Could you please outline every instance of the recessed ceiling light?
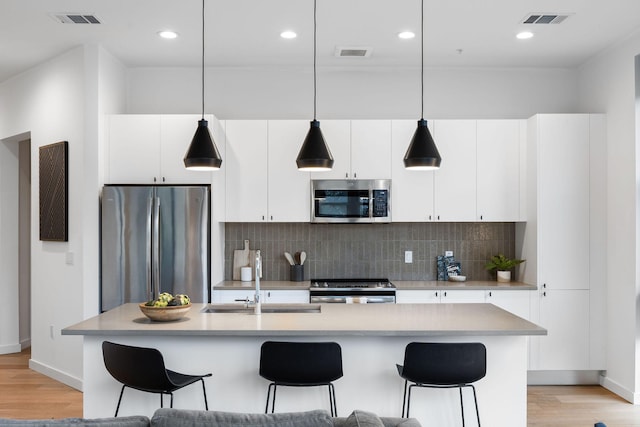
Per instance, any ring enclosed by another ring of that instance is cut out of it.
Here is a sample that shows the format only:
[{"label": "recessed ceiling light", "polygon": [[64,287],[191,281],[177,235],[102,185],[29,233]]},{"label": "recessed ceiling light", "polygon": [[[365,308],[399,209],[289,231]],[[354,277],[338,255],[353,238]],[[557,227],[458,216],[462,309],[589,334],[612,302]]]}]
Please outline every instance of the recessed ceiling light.
[{"label": "recessed ceiling light", "polygon": [[168,39],[174,39],[178,37],[178,35],[176,32],[168,30],[166,30],[158,32],[158,34],[161,38]]},{"label": "recessed ceiling light", "polygon": [[534,35],[532,32],[528,31],[524,31],[519,33],[515,36],[519,39],[523,40],[532,38]]},{"label": "recessed ceiling light", "polygon": [[415,33],[410,31],[405,31],[398,33],[398,37],[402,39],[411,39],[415,37]]},{"label": "recessed ceiling light", "polygon": [[294,31],[286,30],[288,31],[283,31],[280,35],[282,38],[287,39],[292,39],[297,37],[297,35]]}]

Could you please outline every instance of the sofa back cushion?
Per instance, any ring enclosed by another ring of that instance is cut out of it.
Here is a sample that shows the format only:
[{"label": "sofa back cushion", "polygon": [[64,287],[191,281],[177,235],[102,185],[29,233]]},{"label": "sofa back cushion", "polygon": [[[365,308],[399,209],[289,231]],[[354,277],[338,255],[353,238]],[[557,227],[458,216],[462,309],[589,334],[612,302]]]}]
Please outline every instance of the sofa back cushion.
[{"label": "sofa back cushion", "polygon": [[237,427],[241,426],[264,427],[333,427],[333,422],[328,412],[323,410],[317,410],[305,412],[266,414],[255,414],[209,411],[162,408],[155,411],[151,421],[151,427]]},{"label": "sofa back cushion", "polygon": [[51,426],[60,427],[123,427],[150,427],[150,419],[144,416],[128,416],[126,417],[92,419],[72,418],[58,419],[36,420],[22,420],[6,419],[0,418],[0,427],[10,426],[13,427],[47,427]]}]

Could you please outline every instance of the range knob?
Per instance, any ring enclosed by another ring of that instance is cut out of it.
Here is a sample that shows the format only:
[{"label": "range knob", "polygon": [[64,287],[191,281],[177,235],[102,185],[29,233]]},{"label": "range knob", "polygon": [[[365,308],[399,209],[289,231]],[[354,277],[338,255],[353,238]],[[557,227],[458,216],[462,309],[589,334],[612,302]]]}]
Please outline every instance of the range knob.
[{"label": "range knob", "polygon": [[329,286],[327,282],[325,281],[322,286],[326,288],[330,287]]}]

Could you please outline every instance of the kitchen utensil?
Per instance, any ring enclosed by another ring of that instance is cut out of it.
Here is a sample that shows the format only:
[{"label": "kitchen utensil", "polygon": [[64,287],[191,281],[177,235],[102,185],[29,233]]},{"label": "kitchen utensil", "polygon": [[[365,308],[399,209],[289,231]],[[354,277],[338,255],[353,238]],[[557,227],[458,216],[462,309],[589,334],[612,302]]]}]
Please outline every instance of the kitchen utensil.
[{"label": "kitchen utensil", "polygon": [[234,250],[233,266],[232,271],[232,279],[236,281],[241,279],[241,268],[247,266],[252,267],[252,280],[255,273],[253,273],[255,264],[256,250],[249,250],[249,240],[244,240],[244,248],[240,249]]},{"label": "kitchen utensil", "polygon": [[296,252],[294,256],[295,262],[298,265],[302,264],[300,262],[300,252]]},{"label": "kitchen utensil", "polygon": [[284,252],[284,255],[287,260],[290,264],[291,266],[295,265],[294,259],[293,258],[291,254],[287,252]]},{"label": "kitchen utensil", "polygon": [[243,267],[241,267],[241,278],[240,280],[244,282],[251,282],[252,276],[252,271],[251,267],[247,266]]},{"label": "kitchen utensil", "polygon": [[306,253],[307,252],[304,251],[300,252],[300,265],[304,265],[304,263],[306,259]]}]

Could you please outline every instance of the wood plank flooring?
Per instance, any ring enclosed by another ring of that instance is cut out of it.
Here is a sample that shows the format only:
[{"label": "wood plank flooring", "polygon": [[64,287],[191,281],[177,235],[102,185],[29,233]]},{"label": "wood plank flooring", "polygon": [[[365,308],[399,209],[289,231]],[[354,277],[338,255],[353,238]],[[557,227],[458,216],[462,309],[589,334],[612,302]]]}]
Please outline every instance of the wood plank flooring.
[{"label": "wood plank flooring", "polygon": [[[607,427],[640,427],[640,405],[634,406],[604,388],[597,386],[530,386],[528,390],[528,427],[592,427],[596,421],[606,422]],[[82,417],[82,393],[28,368],[28,361],[30,357],[30,349],[20,353],[0,356],[0,417],[18,419]]]}]

